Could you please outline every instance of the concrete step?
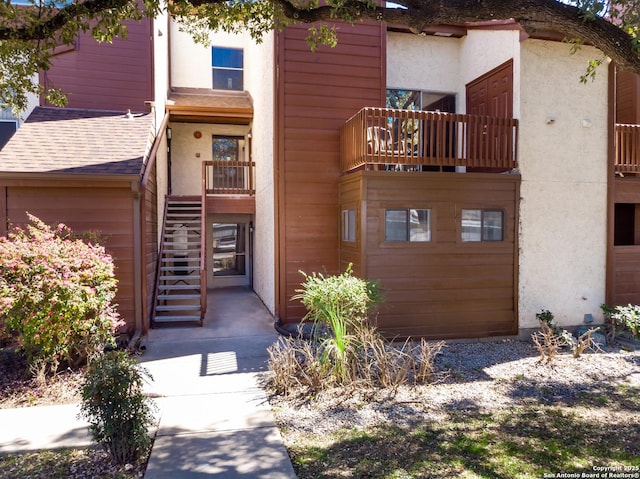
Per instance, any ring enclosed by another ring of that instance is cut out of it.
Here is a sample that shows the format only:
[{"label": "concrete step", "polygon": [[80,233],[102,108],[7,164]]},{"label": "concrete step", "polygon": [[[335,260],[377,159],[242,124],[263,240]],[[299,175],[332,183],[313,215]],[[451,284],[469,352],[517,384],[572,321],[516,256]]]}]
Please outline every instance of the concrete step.
[{"label": "concrete step", "polygon": [[158,323],[189,322],[197,322],[199,323],[201,319],[199,315],[158,315],[154,317],[154,322]]}]

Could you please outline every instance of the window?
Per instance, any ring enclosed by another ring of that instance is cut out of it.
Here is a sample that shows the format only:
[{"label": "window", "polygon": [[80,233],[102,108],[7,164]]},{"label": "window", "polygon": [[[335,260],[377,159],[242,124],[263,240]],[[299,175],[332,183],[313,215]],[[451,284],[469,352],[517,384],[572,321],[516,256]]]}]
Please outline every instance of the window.
[{"label": "window", "polygon": [[356,213],[355,209],[346,209],[342,211],[342,242],[356,242]]},{"label": "window", "polygon": [[241,162],[244,158],[241,157],[244,147],[244,137],[230,137],[213,135],[212,139],[213,175],[211,186],[215,189],[230,190],[241,190],[247,187],[246,181],[245,168]]},{"label": "window", "polygon": [[428,92],[416,90],[387,89],[386,94],[386,107],[396,109],[437,111],[455,113],[455,95],[451,94]]},{"label": "window", "polygon": [[234,223],[213,223],[213,264],[214,276],[236,276],[246,274],[245,253],[245,243],[246,225],[242,223],[238,224]]},{"label": "window", "polygon": [[500,210],[463,209],[461,215],[462,235],[462,242],[504,241],[504,212]]},{"label": "window", "polygon": [[17,121],[0,121],[0,149],[6,144],[17,130]]},{"label": "window", "polygon": [[635,230],[637,205],[632,203],[615,203],[614,210],[614,246],[629,245],[636,245]]},{"label": "window", "polygon": [[391,209],[385,211],[385,241],[392,242],[427,242],[431,241],[431,210],[427,209]]},{"label": "window", "polygon": [[222,90],[232,90],[243,91],[243,49],[212,47],[213,89]]}]

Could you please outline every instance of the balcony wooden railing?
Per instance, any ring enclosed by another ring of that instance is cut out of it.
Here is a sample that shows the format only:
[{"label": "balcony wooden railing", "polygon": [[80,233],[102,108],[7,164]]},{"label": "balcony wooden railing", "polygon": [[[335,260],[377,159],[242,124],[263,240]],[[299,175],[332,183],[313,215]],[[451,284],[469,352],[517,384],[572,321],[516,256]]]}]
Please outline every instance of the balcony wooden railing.
[{"label": "balcony wooden railing", "polygon": [[615,173],[640,175],[640,125],[624,124],[616,124],[615,135]]},{"label": "balcony wooden railing", "polygon": [[248,161],[232,161],[220,160],[218,161],[207,161],[203,162],[203,172],[204,190],[206,195],[224,194],[255,195],[254,177],[255,171],[255,163]]},{"label": "balcony wooden railing", "polygon": [[514,119],[423,111],[370,108],[364,108],[346,122],[341,131],[341,164],[343,171],[347,172],[361,167],[372,168],[380,165],[408,170],[421,166],[460,166],[487,169],[487,171],[510,170],[517,167],[518,120]]}]

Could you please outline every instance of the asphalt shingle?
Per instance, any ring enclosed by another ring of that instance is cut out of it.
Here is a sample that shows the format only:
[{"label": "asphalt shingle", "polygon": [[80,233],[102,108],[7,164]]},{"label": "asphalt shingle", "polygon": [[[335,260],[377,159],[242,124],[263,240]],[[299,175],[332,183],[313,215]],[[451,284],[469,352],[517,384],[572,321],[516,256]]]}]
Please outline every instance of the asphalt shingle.
[{"label": "asphalt shingle", "polygon": [[37,107],[0,152],[0,172],[11,173],[60,173],[134,175],[140,173],[153,140],[153,117],[152,113],[140,114],[129,114],[121,112],[44,107]]}]

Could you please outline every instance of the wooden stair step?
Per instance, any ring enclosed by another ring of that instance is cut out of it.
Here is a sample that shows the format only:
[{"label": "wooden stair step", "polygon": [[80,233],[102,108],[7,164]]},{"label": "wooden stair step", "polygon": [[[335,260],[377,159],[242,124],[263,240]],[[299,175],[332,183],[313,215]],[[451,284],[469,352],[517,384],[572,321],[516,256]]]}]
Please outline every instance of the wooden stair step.
[{"label": "wooden stair step", "polygon": [[194,262],[199,263],[200,261],[200,256],[194,257],[196,256],[190,256],[192,257],[186,256],[188,257],[164,257],[161,259],[163,264],[164,263],[168,263],[183,262],[192,263]]},{"label": "wooden stair step", "polygon": [[174,265],[170,266],[161,266],[161,271],[192,271],[200,268],[197,266],[177,266]]},{"label": "wooden stair step", "polygon": [[156,311],[160,312],[161,311],[200,311],[200,304],[195,305],[191,305],[187,304],[187,305],[156,305]]},{"label": "wooden stair step", "polygon": [[184,255],[185,260],[188,256],[189,258],[189,253],[195,253],[199,257],[200,253],[200,249],[183,250],[181,249],[167,249],[169,250],[164,250],[164,252],[162,253],[176,255],[176,254],[180,255]]},{"label": "wooden stair step", "polygon": [[172,281],[197,280],[201,279],[199,274],[197,275],[161,275],[160,278],[161,281]]},{"label": "wooden stair step", "polygon": [[196,300],[200,301],[200,294],[160,294],[157,296],[158,300]]},{"label": "wooden stair step", "polygon": [[166,284],[164,285],[159,285],[159,291],[174,291],[181,290],[179,291],[188,290],[200,291],[200,285],[196,284]]}]

